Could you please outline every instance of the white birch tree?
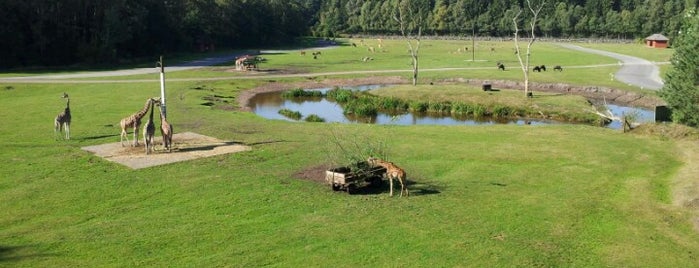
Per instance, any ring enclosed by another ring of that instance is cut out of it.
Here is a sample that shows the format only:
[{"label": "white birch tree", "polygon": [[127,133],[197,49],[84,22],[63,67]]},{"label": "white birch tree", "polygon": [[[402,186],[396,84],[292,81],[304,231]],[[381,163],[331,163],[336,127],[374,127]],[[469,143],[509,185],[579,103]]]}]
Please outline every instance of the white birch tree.
[{"label": "white birch tree", "polygon": [[529,97],[529,71],[531,52],[531,48],[536,39],[535,31],[539,16],[540,13],[546,2],[546,0],[541,0],[536,3],[532,4],[532,0],[526,0],[527,9],[531,12],[531,17],[529,23],[529,40],[527,41],[526,54],[523,60],[522,53],[519,41],[519,34],[520,30],[519,25],[519,17],[523,12],[522,8],[519,9],[512,20],[515,29],[514,33],[515,53],[517,56],[524,78],[524,87],[525,97]]}]

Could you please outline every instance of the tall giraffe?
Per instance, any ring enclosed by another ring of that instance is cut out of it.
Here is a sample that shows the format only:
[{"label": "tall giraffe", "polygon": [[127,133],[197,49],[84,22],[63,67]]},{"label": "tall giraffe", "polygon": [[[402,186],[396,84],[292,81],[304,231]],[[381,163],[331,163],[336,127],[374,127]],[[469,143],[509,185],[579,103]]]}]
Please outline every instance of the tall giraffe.
[{"label": "tall giraffe", "polygon": [[160,125],[161,131],[163,144],[163,148],[168,150],[168,152],[171,152],[172,146],[173,127],[172,126],[166,119],[166,117],[161,107],[162,103],[158,102],[156,103],[158,107],[160,112],[161,126]]},{"label": "tall giraffe", "polygon": [[70,100],[68,94],[64,92],[62,98],[67,99],[66,107],[63,112],[59,113],[55,118],[54,123],[55,137],[59,137],[61,132],[65,129],[65,138],[70,140],[70,132],[71,114],[70,110],[69,105]]},{"label": "tall giraffe", "polygon": [[144,141],[145,145],[145,153],[148,154],[153,150],[154,146],[153,139],[154,139],[155,131],[155,127],[153,119],[154,107],[153,108],[154,102],[152,101],[151,100],[149,110],[150,108],[150,113],[148,121],[146,123],[143,128]]},{"label": "tall giraffe", "polygon": [[128,144],[127,130],[130,128],[134,128],[134,142],[132,148],[138,146],[138,136],[139,128],[141,124],[141,119],[147,112],[151,104],[154,100],[153,98],[149,98],[146,102],[143,108],[139,111],[129,116],[124,118],[120,121],[121,131],[121,145],[124,146],[123,141],[125,138]]},{"label": "tall giraffe", "polygon": [[402,197],[404,191],[406,194],[406,196],[409,196],[409,192],[407,188],[407,183],[406,172],[402,169],[394,164],[395,163],[385,161],[374,157],[370,157],[367,161],[370,165],[374,166],[378,165],[383,167],[387,170],[385,174],[389,181],[390,187],[390,196],[393,196],[393,179],[397,179],[401,185],[401,192],[400,196]]}]

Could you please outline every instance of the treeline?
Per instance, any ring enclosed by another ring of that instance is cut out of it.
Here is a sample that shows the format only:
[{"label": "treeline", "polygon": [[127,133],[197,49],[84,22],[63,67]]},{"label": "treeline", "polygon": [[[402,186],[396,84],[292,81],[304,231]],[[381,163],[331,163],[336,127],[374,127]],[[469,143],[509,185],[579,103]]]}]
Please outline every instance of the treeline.
[{"label": "treeline", "polygon": [[[679,23],[686,8],[696,8],[699,1],[695,0],[571,0],[563,1],[547,0],[541,13],[537,31],[539,36],[556,37],[597,37],[630,39],[643,38],[655,33],[662,33],[671,38],[679,29]],[[430,4],[423,32],[432,35],[472,35],[474,31],[477,36],[509,36],[513,34],[513,25],[512,20],[518,9],[527,1],[519,0],[499,0],[493,1],[471,0],[421,0]],[[395,4],[401,0],[374,1],[369,0],[329,0],[324,2],[319,13],[319,20],[313,29],[315,35],[331,36],[341,33],[358,34],[362,33],[375,34],[394,34],[398,32],[397,26],[392,19]],[[525,21],[528,10],[521,16]],[[532,0],[533,4],[543,0]]]},{"label": "treeline", "polygon": [[181,51],[193,51],[220,48],[245,47],[280,44],[299,36],[307,35],[313,13],[319,7],[307,6],[314,1],[275,0],[0,0],[0,68],[41,65],[63,65],[81,62],[96,63],[113,63],[121,60],[142,57],[154,57],[162,53]]},{"label": "treeline", "polygon": [[[301,36],[335,37],[344,34],[368,34],[399,35],[398,26],[393,20],[396,4],[402,1],[415,1],[425,14],[423,34],[453,36],[511,36],[513,31],[512,18],[525,0],[502,0],[492,1],[470,0],[203,0],[0,0],[0,68],[42,65],[63,65],[77,63],[116,63],[133,58],[150,57],[172,52],[269,46],[288,43]],[[564,37],[642,38],[654,33],[662,33],[671,38],[677,33],[681,16],[687,8],[697,7],[699,0],[572,0],[562,1],[546,0],[537,29],[539,36]],[[523,26],[527,19],[526,12],[521,17]]]}]

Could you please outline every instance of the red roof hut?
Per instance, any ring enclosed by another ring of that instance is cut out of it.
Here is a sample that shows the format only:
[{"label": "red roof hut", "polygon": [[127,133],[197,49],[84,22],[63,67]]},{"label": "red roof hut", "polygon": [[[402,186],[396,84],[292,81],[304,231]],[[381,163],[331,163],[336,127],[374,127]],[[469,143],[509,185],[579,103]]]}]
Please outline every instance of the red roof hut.
[{"label": "red roof hut", "polygon": [[667,48],[669,39],[663,35],[661,34],[654,34],[644,39],[648,47],[659,48]]}]

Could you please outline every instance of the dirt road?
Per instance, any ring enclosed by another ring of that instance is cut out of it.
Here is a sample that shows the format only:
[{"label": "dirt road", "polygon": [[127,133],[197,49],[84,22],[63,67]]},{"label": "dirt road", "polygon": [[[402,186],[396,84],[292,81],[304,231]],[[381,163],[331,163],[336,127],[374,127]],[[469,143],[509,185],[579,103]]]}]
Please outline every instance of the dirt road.
[{"label": "dirt road", "polygon": [[562,44],[560,45],[566,48],[601,55],[614,58],[620,61],[621,68],[614,74],[614,78],[622,82],[646,89],[658,90],[663,87],[663,82],[659,74],[659,70],[658,66],[649,61],[635,57],[611,52],[587,48],[582,47],[570,44]]},{"label": "dirt road", "polygon": [[[0,83],[138,83],[159,81],[155,75],[153,79],[123,79],[115,80],[103,79],[107,77],[112,77],[145,74],[157,74],[161,69],[155,67],[151,68],[140,68],[110,71],[100,71],[69,74],[54,74],[35,76],[11,77],[0,78]],[[621,67],[614,77],[620,81],[643,88],[656,90],[661,88],[663,84],[659,76],[659,68],[651,62],[646,60],[626,55],[581,47],[569,44],[561,44],[561,46],[571,49],[598,54],[619,59]],[[175,79],[169,77],[167,81],[224,80],[249,79],[259,78],[263,79],[293,77],[312,77],[333,75],[395,73],[411,73],[411,69],[398,70],[353,71],[341,72],[314,73],[296,74],[269,74],[261,73],[244,76],[229,76],[210,78],[183,78]],[[175,66],[166,66],[165,73],[200,68],[233,61],[239,54],[227,55],[202,59]],[[490,67],[465,67],[457,68],[419,69],[422,72],[457,70],[493,69]],[[605,64],[601,65],[573,66],[566,66],[566,68],[593,68],[605,66],[613,66],[617,64]],[[92,80],[88,78],[101,78]]]}]

